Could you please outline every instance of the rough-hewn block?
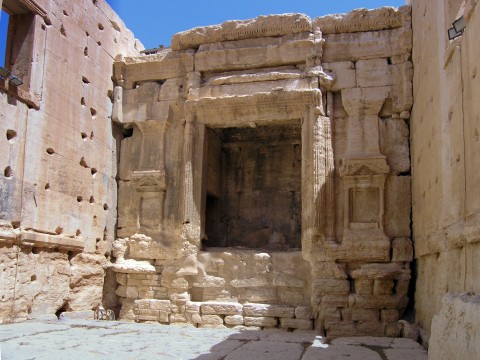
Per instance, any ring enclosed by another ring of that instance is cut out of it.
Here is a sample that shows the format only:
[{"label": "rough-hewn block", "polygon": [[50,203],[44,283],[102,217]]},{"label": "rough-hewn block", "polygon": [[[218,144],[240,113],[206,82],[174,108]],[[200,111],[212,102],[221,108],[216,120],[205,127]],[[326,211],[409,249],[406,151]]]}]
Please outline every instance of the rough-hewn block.
[{"label": "rough-hewn block", "polygon": [[230,325],[243,325],[244,323],[244,317],[241,315],[226,315],[224,319],[225,324]]},{"label": "rough-hewn block", "polygon": [[242,313],[242,305],[237,303],[219,303],[210,302],[206,303],[201,303],[201,313],[204,315],[236,315]]},{"label": "rough-hewn block", "polygon": [[250,326],[269,327],[273,327],[277,326],[278,322],[278,319],[274,317],[253,317],[245,316],[244,321],[245,325]]},{"label": "rough-hewn block", "polygon": [[245,304],[243,308],[245,315],[250,316],[258,316],[263,317],[261,316],[275,317],[290,318],[294,318],[295,314],[295,307],[278,305],[256,304]]}]

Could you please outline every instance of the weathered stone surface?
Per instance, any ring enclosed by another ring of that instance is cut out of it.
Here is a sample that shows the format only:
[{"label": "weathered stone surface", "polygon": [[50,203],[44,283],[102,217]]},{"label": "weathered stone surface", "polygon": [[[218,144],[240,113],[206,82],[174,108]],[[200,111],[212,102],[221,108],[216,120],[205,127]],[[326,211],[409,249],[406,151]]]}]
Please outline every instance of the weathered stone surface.
[{"label": "weathered stone surface", "polygon": [[412,241],[408,238],[397,238],[392,241],[392,261],[405,262],[409,262],[413,260],[413,246]]},{"label": "weathered stone surface", "polygon": [[280,318],[280,327],[283,328],[287,328],[305,330],[311,330],[313,327],[313,320],[301,319]]},{"label": "weathered stone surface", "polygon": [[247,316],[245,317],[244,318],[244,324],[248,326],[271,327],[275,327],[278,323],[278,319],[273,317],[251,317]]},{"label": "weathered stone surface", "polygon": [[238,21],[228,21],[218,26],[200,27],[174,35],[172,39],[172,50],[179,50],[191,48],[196,48],[203,44],[215,43],[223,41],[236,40],[259,37],[273,37],[281,35],[302,32],[309,32],[311,29],[310,19],[304,15],[300,14],[287,14],[279,16],[262,16],[254,19]]},{"label": "weathered stone surface", "polygon": [[246,315],[249,316],[263,316],[276,317],[289,318],[293,318],[295,314],[295,308],[290,306],[275,305],[259,304],[245,304],[243,308]]},{"label": "weathered stone surface", "polygon": [[404,26],[405,22],[410,16],[410,8],[406,6],[397,9],[392,7],[384,7],[373,10],[361,9],[357,9],[345,14],[328,15],[314,19],[313,23],[313,27],[321,30],[323,34],[357,32],[378,30],[399,28]]},{"label": "weathered stone surface", "polygon": [[478,329],[480,319],[479,315],[480,301],[480,296],[469,293],[457,294],[459,293],[450,293],[444,296],[442,308],[439,314],[435,316],[432,322],[432,329],[429,344],[429,358],[434,359],[462,358],[469,359],[477,358],[480,354],[480,346],[477,333],[472,329]]},{"label": "weathered stone surface", "polygon": [[207,302],[201,304],[201,313],[207,315],[234,315],[241,314],[243,308],[241,304],[229,303],[219,303]]},{"label": "weathered stone surface", "polygon": [[[121,308],[120,319],[179,324],[193,323],[203,327],[243,326],[249,329],[268,327],[299,330],[312,329],[314,323],[332,333],[383,334],[405,307],[409,275],[408,246],[397,239],[410,238],[410,193],[408,127],[412,104],[411,23],[408,8],[355,11],[351,14],[321,18],[313,21],[301,14],[272,15],[188,30],[173,37],[171,49],[158,49],[139,55],[136,42],[102,0],[83,7],[60,0],[53,3],[47,14],[36,18],[38,38],[30,52],[36,61],[22,57],[21,61],[43,70],[46,82],[36,73],[30,78],[33,100],[21,100],[39,109],[31,111],[1,95],[0,117],[7,139],[0,146],[11,157],[3,159],[5,176],[0,181],[0,243],[6,271],[20,282],[6,281],[5,317],[23,319],[28,312],[90,309],[102,303]],[[22,268],[28,262],[17,244],[33,264],[54,269],[40,279]],[[50,275],[62,283],[56,292],[43,288]],[[47,40],[40,20],[50,22]],[[71,86],[65,91],[58,86],[65,77]],[[116,262],[108,267],[107,280],[103,281],[110,256]],[[452,227],[447,236],[453,240],[457,227]],[[475,242],[474,228],[467,239]]]},{"label": "weathered stone surface", "polygon": [[201,324],[203,325],[222,326],[223,324],[223,318],[217,315],[201,315]]},{"label": "weathered stone surface", "polygon": [[243,325],[244,323],[244,317],[241,315],[226,315],[224,319],[225,324],[230,325]]},{"label": "weathered stone surface", "polygon": [[313,310],[311,307],[307,306],[299,306],[295,308],[295,318],[302,319],[312,319],[313,317]]},{"label": "weathered stone surface", "polygon": [[388,64],[387,59],[373,59],[371,60],[361,60],[357,61],[355,65],[356,73],[356,83],[358,87],[387,86],[392,85],[392,80],[391,69]]},{"label": "weathered stone surface", "polygon": [[129,274],[131,273],[136,274],[134,273],[143,274],[156,274],[156,268],[147,261],[137,261],[133,259],[128,259],[121,262],[117,262],[112,266],[115,272],[120,273],[125,273]]}]

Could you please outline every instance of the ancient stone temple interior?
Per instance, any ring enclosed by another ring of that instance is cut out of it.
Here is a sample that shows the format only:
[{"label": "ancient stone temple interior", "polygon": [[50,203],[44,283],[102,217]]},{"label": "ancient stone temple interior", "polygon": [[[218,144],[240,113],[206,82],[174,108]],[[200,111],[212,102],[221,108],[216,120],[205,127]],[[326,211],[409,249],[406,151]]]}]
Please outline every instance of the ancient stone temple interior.
[{"label": "ancient stone temple interior", "polygon": [[[8,78],[0,77],[0,129],[5,135],[0,145],[4,175],[0,180],[0,323],[19,322],[47,314],[90,313],[100,305],[115,312],[119,320],[188,326],[296,331],[313,330],[326,337],[355,336],[404,336],[407,329],[415,329],[416,339],[438,351],[464,351],[453,339],[463,333],[472,359],[480,341],[471,331],[480,324],[478,313],[480,231],[479,123],[477,68],[480,48],[475,38],[480,26],[477,0],[440,1],[412,0],[398,9],[391,7],[311,18],[302,14],[279,14],[191,29],[173,35],[170,47],[146,50],[105,1],[27,0],[0,2],[20,31],[8,31],[7,70],[23,78],[23,85],[14,85]],[[448,40],[448,27],[462,15],[468,27],[455,39]]]},{"label": "ancient stone temple interior", "polygon": [[201,243],[207,247],[241,247],[270,250],[301,249],[301,127],[299,122],[291,124],[241,128],[207,129],[206,172],[205,235]]}]

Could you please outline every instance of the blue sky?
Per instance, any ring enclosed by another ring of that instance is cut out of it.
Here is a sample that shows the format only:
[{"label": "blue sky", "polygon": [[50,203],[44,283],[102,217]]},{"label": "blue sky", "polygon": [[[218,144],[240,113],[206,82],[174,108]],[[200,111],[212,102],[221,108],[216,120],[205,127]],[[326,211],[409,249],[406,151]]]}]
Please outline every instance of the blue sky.
[{"label": "blue sky", "polygon": [[197,1],[189,0],[178,1],[146,0],[107,0],[125,22],[126,26],[132,30],[137,38],[143,43],[146,48],[153,48],[159,45],[169,46],[172,34],[199,26],[219,24],[227,20],[242,19],[248,19],[261,15],[285,13],[304,13],[312,18],[328,14],[343,13],[359,8],[366,8],[370,9],[385,6],[393,6],[397,7],[405,5],[405,0],[259,0],[242,0],[238,1],[224,0]]},{"label": "blue sky", "polygon": [[[132,30],[137,38],[143,43],[146,48],[153,48],[162,45],[169,46],[172,34],[199,26],[219,24],[227,20],[242,19],[248,19],[261,15],[285,13],[304,13],[312,18],[328,14],[347,12],[357,8],[375,8],[383,6],[401,6],[405,4],[405,0],[274,0],[243,0],[239,1],[219,0],[200,1],[186,0],[180,1],[176,0],[106,0],[121,17],[128,28]],[[4,62],[5,43],[7,30],[7,18],[2,10],[2,15],[0,19],[0,67]]]}]

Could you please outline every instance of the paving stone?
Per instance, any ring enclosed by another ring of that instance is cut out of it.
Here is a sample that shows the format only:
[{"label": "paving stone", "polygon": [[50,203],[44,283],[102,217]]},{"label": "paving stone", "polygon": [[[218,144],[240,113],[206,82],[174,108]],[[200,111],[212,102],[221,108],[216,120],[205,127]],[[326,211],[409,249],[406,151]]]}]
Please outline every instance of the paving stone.
[{"label": "paving stone", "polygon": [[392,349],[385,349],[384,352],[388,360],[425,360],[428,358],[427,351],[423,349],[398,348]]},{"label": "paving stone", "polygon": [[329,345],[325,347],[309,347],[301,359],[304,360],[370,360],[382,360],[381,356],[376,352],[370,349],[359,346],[343,345]]},{"label": "paving stone", "polygon": [[240,347],[228,355],[224,360],[238,360],[251,359],[262,360],[299,359],[303,352],[303,347],[299,344],[286,343],[278,341],[260,341],[256,342],[250,342]]},{"label": "paving stone", "polygon": [[[375,360],[425,360],[428,354],[418,343],[405,339],[375,338],[369,337],[336,339],[330,344],[324,344],[325,339],[313,331],[304,331],[296,333],[230,329],[202,329],[153,324],[145,324],[110,321],[72,320],[53,323],[32,322],[4,325],[0,325],[0,341],[1,359],[27,360],[56,359],[80,360],[89,359],[164,359],[227,360],[250,359],[323,360],[354,360],[358,359]],[[384,357],[380,357],[379,352],[382,352]]]}]

